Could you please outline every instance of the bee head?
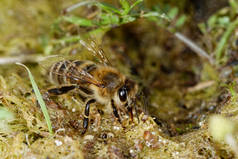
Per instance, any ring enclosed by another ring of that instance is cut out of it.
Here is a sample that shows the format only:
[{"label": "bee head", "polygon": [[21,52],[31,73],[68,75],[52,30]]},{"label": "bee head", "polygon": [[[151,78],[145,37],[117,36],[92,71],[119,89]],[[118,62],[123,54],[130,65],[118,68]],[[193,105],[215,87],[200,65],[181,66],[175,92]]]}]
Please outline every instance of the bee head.
[{"label": "bee head", "polygon": [[129,106],[131,105],[135,98],[138,88],[137,84],[133,81],[129,79],[126,79],[124,85],[123,85],[119,88],[117,92],[117,96],[118,100],[117,101],[121,104],[119,105]]}]

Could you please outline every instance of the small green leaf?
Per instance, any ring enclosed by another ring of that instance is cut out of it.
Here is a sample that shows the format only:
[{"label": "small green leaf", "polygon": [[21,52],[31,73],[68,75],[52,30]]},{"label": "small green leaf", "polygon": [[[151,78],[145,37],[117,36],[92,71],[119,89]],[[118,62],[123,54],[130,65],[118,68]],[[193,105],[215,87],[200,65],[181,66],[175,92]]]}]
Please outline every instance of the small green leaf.
[{"label": "small green leaf", "polygon": [[102,12],[100,21],[98,25],[118,25],[119,23],[119,17],[116,15],[103,13]]},{"label": "small green leaf", "polygon": [[135,21],[137,19],[135,17],[129,16],[124,16],[122,20],[121,24],[124,24]]},{"label": "small green leaf", "polygon": [[186,21],[186,17],[187,16],[184,15],[180,16],[176,22],[175,26],[178,28],[182,26],[185,22]]},{"label": "small green leaf", "polygon": [[114,13],[121,14],[120,10],[119,10],[113,6],[107,3],[101,2],[102,3],[97,3],[97,6],[106,12],[110,13]]},{"label": "small green leaf", "polygon": [[142,0],[137,0],[136,2],[131,5],[130,10],[131,10],[136,6],[142,2],[144,1]]},{"label": "small green leaf", "polygon": [[168,15],[171,19],[173,19],[177,16],[178,12],[178,8],[173,8],[169,10]]},{"label": "small green leaf", "polygon": [[234,9],[232,10],[236,11],[237,14],[238,12],[238,2],[235,0],[229,0],[230,6]]},{"label": "small green leaf", "polygon": [[207,32],[205,23],[201,23],[199,24],[198,25],[198,26],[200,30],[203,34],[207,34],[205,33]]},{"label": "small green leaf", "polygon": [[229,87],[228,88],[233,98],[234,96],[235,98],[236,92],[234,89],[236,84],[236,82],[233,82],[227,86]]},{"label": "small green leaf", "polygon": [[76,25],[89,27],[94,26],[93,22],[90,20],[83,18],[82,18],[75,16],[64,16],[63,19],[64,20],[68,22]]},{"label": "small green leaf", "polygon": [[76,35],[74,36],[64,37],[58,40],[55,40],[52,42],[57,43],[62,43],[60,44],[75,42],[79,41],[81,39],[80,36]]},{"label": "small green leaf", "polygon": [[221,58],[223,53],[224,48],[227,43],[228,40],[234,29],[238,27],[238,19],[237,19],[231,23],[229,23],[229,27],[228,25],[227,29],[222,36],[221,39],[218,44],[215,51],[216,59],[217,64],[220,63]]},{"label": "small green leaf", "polygon": [[129,13],[130,9],[130,5],[128,1],[126,0],[120,0],[120,3],[123,9],[122,14],[123,15],[127,15]]},{"label": "small green leaf", "polygon": [[225,16],[218,18],[218,23],[222,26],[227,26],[230,22],[230,18],[228,16]]},{"label": "small green leaf", "polygon": [[164,13],[160,13],[155,11],[151,11],[151,12],[146,13],[142,15],[142,17],[151,18],[155,17],[167,20],[168,21],[170,21],[170,18]]},{"label": "small green leaf", "polygon": [[51,134],[53,133],[52,128],[52,127],[49,115],[44,101],[36,83],[33,76],[30,71],[25,65],[20,63],[15,63],[22,66],[27,70],[32,86],[35,94],[40,106],[46,121],[48,128],[48,129]]},{"label": "small green leaf", "polygon": [[215,24],[217,20],[217,16],[215,15],[211,16],[208,20],[207,23],[209,27],[209,29],[213,29],[211,28],[215,27]]}]

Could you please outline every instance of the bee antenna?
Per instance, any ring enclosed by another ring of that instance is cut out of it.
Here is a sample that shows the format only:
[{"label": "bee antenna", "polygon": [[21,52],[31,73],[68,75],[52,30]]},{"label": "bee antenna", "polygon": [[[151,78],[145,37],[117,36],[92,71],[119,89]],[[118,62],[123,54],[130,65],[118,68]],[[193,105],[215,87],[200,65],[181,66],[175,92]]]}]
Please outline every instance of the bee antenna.
[{"label": "bee antenna", "polygon": [[146,99],[143,91],[142,90],[140,91],[136,94],[136,99],[140,100],[141,98],[143,105],[143,111],[146,113],[144,114],[148,114],[147,107],[148,109],[148,104],[147,99]]}]

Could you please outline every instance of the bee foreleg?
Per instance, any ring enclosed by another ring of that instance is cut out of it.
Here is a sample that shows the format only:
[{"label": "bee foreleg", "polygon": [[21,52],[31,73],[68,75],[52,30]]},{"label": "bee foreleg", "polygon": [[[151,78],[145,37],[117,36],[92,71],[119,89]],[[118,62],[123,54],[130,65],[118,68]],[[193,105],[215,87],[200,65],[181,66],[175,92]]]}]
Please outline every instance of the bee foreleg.
[{"label": "bee foreleg", "polygon": [[114,102],[115,101],[111,100],[111,104],[113,111],[114,116],[118,119],[119,123],[121,123],[121,121],[120,117],[118,113],[118,111],[115,105],[114,106]]},{"label": "bee foreleg", "polygon": [[65,86],[58,88],[53,88],[48,90],[48,93],[51,95],[59,95],[64,94],[76,88],[76,86],[75,85],[71,85],[69,86]]},{"label": "bee foreleg", "polygon": [[133,117],[134,119],[133,114],[133,108],[132,107],[128,107],[127,109],[129,113],[129,115],[131,119],[132,123],[133,121]]},{"label": "bee foreleg", "polygon": [[140,123],[138,111],[137,105],[134,106],[136,115],[138,122],[139,123]]},{"label": "bee foreleg", "polygon": [[89,118],[90,108],[90,104],[91,104],[97,101],[94,99],[90,99],[92,100],[89,100],[86,104],[84,112],[83,127],[84,131],[83,129],[82,135],[83,134],[86,132],[88,125]]}]

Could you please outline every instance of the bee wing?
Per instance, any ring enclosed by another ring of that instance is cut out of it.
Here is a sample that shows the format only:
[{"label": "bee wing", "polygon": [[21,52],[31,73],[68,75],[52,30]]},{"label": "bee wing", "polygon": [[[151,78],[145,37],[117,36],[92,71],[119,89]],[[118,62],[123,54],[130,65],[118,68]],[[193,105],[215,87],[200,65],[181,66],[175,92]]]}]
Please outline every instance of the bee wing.
[{"label": "bee wing", "polygon": [[81,38],[80,42],[85,48],[91,52],[92,52],[92,54],[100,59],[100,62],[107,66],[107,65],[111,66],[111,64],[109,60],[106,56],[103,49],[102,49],[101,45],[100,45],[91,37],[89,38],[86,39],[88,40],[82,39]]},{"label": "bee wing", "polygon": [[39,64],[41,69],[41,73],[46,74],[49,72],[51,66],[56,63],[60,61],[66,60],[64,59],[66,58],[60,55],[49,55],[51,56],[47,56],[42,58],[38,61],[38,65]]},{"label": "bee wing", "polygon": [[44,67],[46,68],[46,67],[50,66],[54,63],[58,62],[59,61],[65,60],[65,57],[64,57],[60,55],[52,55],[44,57],[43,57],[38,61],[38,65],[39,64]]},{"label": "bee wing", "polygon": [[[89,83],[95,85],[99,87],[103,87],[103,85],[100,81],[96,80],[93,76],[84,69],[78,69],[81,67],[77,67],[76,64],[76,63],[81,61],[81,62],[86,60],[78,60],[78,56],[69,56],[71,57],[66,56],[56,55],[51,55],[53,56],[48,56],[40,60],[39,63],[42,69],[43,74],[49,74],[47,75],[53,74],[65,77],[70,78],[76,81],[78,81],[84,83]],[[51,68],[51,67],[57,63],[62,63],[60,64],[64,65],[65,70],[69,70],[67,73],[63,72],[60,72]],[[73,71],[70,71],[67,67],[71,67],[71,70]],[[69,60],[71,64],[70,65],[66,62],[69,62]],[[51,77],[50,79],[52,79]],[[78,72],[75,72],[76,71]]]},{"label": "bee wing", "polygon": [[71,78],[73,78],[78,81],[81,81],[83,84],[84,82],[95,85],[99,87],[104,87],[103,83],[97,80],[89,73],[85,70],[84,69],[80,69],[77,74],[70,73],[65,76],[67,76]]}]

